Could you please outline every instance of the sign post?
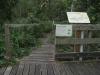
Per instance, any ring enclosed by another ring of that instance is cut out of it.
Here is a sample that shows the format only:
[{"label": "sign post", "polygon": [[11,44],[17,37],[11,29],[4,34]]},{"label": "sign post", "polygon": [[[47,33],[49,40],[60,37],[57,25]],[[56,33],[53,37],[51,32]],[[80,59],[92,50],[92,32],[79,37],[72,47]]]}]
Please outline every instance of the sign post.
[{"label": "sign post", "polygon": [[[68,19],[70,23],[77,24],[90,23],[89,17],[88,17],[87,13],[83,12],[67,12]],[[84,51],[84,47],[82,43],[81,45],[75,45],[75,52],[83,52]],[[84,31],[78,31],[74,32],[77,33],[75,35],[76,37],[74,38],[79,38],[84,39]],[[82,60],[82,57],[80,57],[79,60]]]}]

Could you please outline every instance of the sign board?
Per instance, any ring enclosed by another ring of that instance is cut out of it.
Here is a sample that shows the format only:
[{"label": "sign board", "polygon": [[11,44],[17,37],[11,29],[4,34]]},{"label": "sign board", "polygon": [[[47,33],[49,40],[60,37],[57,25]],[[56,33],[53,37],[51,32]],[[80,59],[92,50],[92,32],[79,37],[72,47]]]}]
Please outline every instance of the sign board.
[{"label": "sign board", "polygon": [[72,36],[72,25],[68,25],[62,24],[64,25],[58,24],[56,24],[56,36],[63,37],[68,37]]},{"label": "sign board", "polygon": [[88,16],[86,12],[67,12],[68,19],[70,23],[90,23],[90,21]]}]

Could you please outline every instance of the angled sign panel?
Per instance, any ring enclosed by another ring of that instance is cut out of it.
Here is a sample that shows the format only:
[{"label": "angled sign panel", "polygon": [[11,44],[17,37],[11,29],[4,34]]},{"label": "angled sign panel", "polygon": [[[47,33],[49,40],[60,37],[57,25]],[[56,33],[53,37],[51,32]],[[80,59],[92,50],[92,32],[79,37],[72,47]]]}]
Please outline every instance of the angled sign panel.
[{"label": "angled sign panel", "polygon": [[90,23],[89,17],[88,16],[86,12],[67,12],[67,16],[68,16],[69,23]]}]

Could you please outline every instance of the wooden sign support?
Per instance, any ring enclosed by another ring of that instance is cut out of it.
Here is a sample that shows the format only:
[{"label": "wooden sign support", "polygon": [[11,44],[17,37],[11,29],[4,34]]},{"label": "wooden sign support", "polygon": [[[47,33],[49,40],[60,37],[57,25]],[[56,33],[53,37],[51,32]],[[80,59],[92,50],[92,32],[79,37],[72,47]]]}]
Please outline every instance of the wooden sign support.
[{"label": "wooden sign support", "polygon": [[[67,12],[68,19],[70,23],[78,24],[89,23],[90,23],[90,21],[88,17],[87,13],[83,12]],[[83,52],[84,50],[83,44],[79,44],[81,45],[74,45],[74,51],[77,52]],[[79,38],[84,39],[84,31],[75,31],[75,38]],[[80,60],[82,60],[81,56],[79,59]]]}]

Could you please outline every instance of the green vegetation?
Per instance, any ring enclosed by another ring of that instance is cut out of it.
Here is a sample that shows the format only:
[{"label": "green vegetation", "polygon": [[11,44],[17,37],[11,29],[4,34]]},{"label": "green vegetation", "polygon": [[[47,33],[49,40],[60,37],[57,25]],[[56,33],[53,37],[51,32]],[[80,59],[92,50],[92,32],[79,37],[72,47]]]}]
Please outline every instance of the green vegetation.
[{"label": "green vegetation", "polygon": [[[57,22],[68,23],[68,22],[66,14],[67,11],[72,11],[70,10],[74,9],[74,11],[83,11],[88,12],[88,13],[90,17],[91,23],[100,23],[100,1],[98,0],[76,0],[74,3],[73,0],[0,0],[0,65],[5,64],[9,64],[15,63],[16,59],[19,58],[24,57],[22,56],[28,55],[31,51],[32,47],[35,47],[40,44],[39,38],[44,37],[45,32],[46,33],[50,33],[52,30],[52,22],[53,20]],[[32,27],[31,26],[27,27],[15,28],[10,28],[11,35],[11,39],[13,47],[13,56],[12,60],[9,60],[9,61],[5,59],[5,54],[7,50],[5,50],[5,45],[4,41],[5,41],[4,37],[5,37],[4,29],[4,25],[5,23],[18,24],[39,24]],[[50,37],[52,43],[52,39],[53,40],[55,39],[52,37]],[[66,52],[66,49],[63,50]],[[96,35],[98,35],[97,32]],[[74,7],[71,6],[73,5]]]}]

